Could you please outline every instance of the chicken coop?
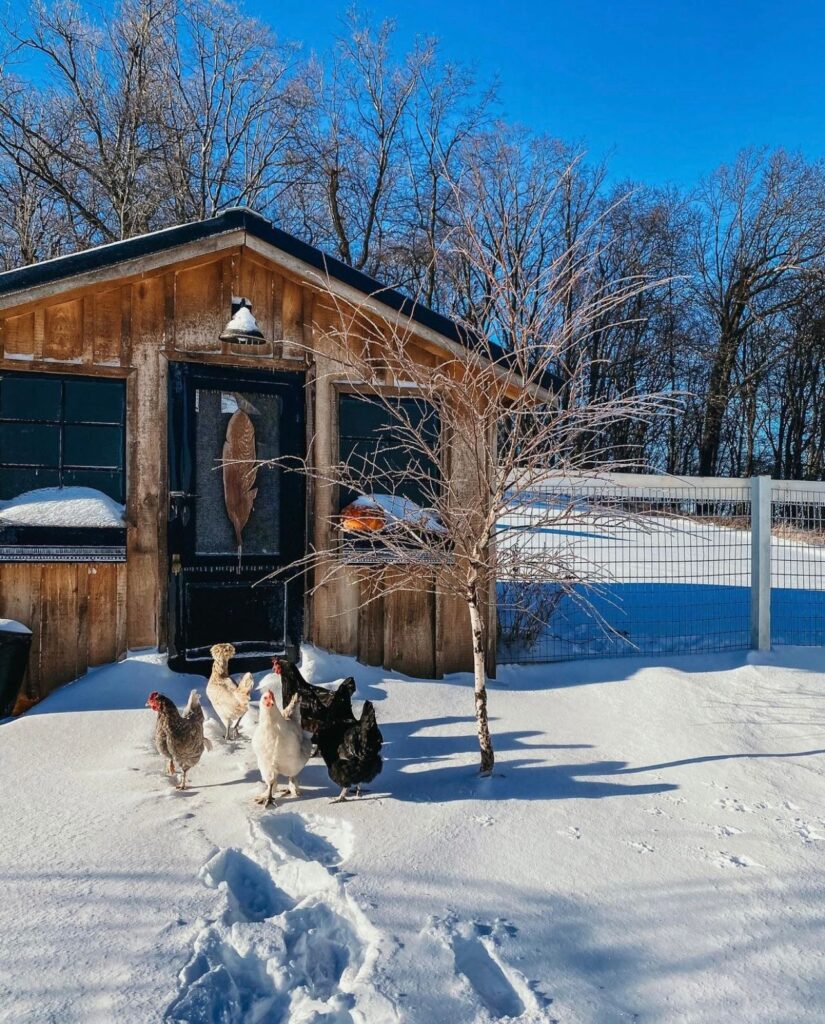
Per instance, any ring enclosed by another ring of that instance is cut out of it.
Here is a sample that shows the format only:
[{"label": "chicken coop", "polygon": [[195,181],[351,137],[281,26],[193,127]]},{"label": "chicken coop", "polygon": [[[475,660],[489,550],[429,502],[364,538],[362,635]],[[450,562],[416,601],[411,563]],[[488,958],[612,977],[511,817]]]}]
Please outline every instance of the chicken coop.
[{"label": "chicken coop", "polygon": [[0,615],[30,627],[33,637],[25,694],[34,700],[92,667],[121,659],[129,649],[160,648],[176,670],[208,673],[208,648],[217,641],[235,644],[239,666],[257,667],[274,654],[293,652],[302,639],[372,664],[431,678],[472,666],[462,602],[437,594],[424,578],[419,590],[395,591],[364,604],[356,576],[316,588],[301,573],[277,574],[312,548],[337,557],[332,519],[341,495],[295,472],[260,472],[252,489],[232,470],[235,463],[305,457],[322,467],[382,424],[360,414],[358,388],[336,382],[328,338],[337,309],[329,294],[351,303],[367,303],[381,323],[405,319],[422,360],[463,343],[454,323],[292,237],[248,209],[234,209],[200,223],[179,226],[0,274]]}]

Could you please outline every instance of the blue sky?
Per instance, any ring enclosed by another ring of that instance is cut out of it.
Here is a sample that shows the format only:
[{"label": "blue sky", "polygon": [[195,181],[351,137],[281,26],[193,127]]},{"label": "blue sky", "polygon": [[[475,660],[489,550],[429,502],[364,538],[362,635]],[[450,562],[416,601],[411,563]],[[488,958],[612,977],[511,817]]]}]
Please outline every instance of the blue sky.
[{"label": "blue sky", "polygon": [[[747,145],[769,145],[802,150],[810,159],[825,155],[825,4],[802,0],[781,3],[762,0],[552,0],[503,3],[490,0],[397,0],[365,5],[377,17],[392,16],[397,21],[400,44],[422,33],[438,36],[447,58],[471,63],[483,77],[498,75],[504,115],[534,128],[572,140],[584,140],[591,155],[609,157],[612,178],[689,185]],[[340,31],[344,3],[324,0],[301,4],[248,0],[247,9],[272,24],[282,36],[301,40],[308,49],[323,49]]]}]

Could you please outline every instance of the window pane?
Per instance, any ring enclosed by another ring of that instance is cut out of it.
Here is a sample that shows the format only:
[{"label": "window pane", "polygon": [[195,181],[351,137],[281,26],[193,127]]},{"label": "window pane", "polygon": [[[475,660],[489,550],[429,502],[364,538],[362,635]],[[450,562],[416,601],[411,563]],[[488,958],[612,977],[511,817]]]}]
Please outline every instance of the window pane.
[{"label": "window pane", "polygon": [[57,421],[60,417],[61,379],[42,376],[13,376],[3,375],[0,379],[0,418]]},{"label": "window pane", "polygon": [[[342,394],[339,407],[339,457],[349,465],[356,476],[363,475],[363,491],[398,494],[420,503],[427,503],[427,496],[431,491],[425,480],[411,478],[424,474],[435,483],[438,479],[437,467],[420,457],[404,450],[402,438],[404,434],[390,410],[356,396]],[[438,438],[438,418],[433,410],[422,401],[415,399],[399,399],[412,425],[425,430],[433,442]],[[354,492],[341,490],[342,505],[354,497]]]},{"label": "window pane", "polygon": [[58,467],[60,450],[60,427],[55,425],[24,423],[0,423],[0,463],[14,465],[29,464]]},{"label": "window pane", "polygon": [[122,441],[123,433],[121,427],[99,426],[83,426],[67,425],[64,429],[64,465],[68,467],[103,467],[120,468],[122,461]]},{"label": "window pane", "polygon": [[102,492],[117,501],[122,503],[124,499],[123,488],[123,475],[121,471],[85,469],[66,469],[63,474],[63,486],[73,486],[93,488]]},{"label": "window pane", "polygon": [[59,472],[55,469],[10,468],[0,467],[0,500],[7,500],[29,491],[44,488],[55,487],[59,485]]},{"label": "window pane", "polygon": [[118,381],[67,379],[65,385],[65,417],[68,422],[76,421],[100,423],[119,423],[123,421],[125,393],[125,388],[122,382]]}]

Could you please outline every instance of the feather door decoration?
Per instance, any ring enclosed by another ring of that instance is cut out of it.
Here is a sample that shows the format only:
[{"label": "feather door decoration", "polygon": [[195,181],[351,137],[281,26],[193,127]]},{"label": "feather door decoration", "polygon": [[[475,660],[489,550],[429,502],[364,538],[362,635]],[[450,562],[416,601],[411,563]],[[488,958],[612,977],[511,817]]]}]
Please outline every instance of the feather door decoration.
[{"label": "feather door decoration", "polygon": [[242,549],[242,534],[251,514],[257,492],[255,485],[257,475],[255,435],[254,425],[245,411],[237,410],[229,419],[222,456],[223,466],[224,497],[228,516],[234,528],[238,550],[238,563],[240,568]]}]

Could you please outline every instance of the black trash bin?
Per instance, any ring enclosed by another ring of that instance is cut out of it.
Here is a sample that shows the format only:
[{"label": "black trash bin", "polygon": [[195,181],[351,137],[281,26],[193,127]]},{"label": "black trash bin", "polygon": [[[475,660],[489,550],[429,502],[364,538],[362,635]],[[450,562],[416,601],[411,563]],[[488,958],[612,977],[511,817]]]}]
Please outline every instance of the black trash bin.
[{"label": "black trash bin", "polygon": [[0,619],[0,719],[11,714],[17,700],[26,670],[32,636],[30,628],[12,620]]}]

